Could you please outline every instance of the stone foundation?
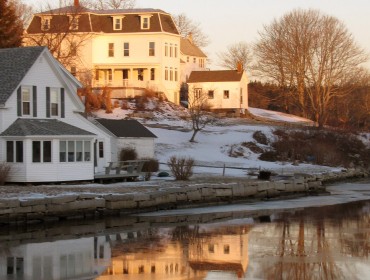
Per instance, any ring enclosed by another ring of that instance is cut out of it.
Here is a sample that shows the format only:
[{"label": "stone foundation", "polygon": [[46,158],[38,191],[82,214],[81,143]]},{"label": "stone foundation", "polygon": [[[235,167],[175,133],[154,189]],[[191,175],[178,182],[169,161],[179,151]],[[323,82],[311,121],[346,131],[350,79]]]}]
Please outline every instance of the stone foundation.
[{"label": "stone foundation", "polygon": [[207,205],[218,205],[235,202],[258,200],[284,197],[292,195],[307,195],[326,191],[322,183],[357,177],[365,177],[369,174],[354,171],[348,171],[314,175],[298,174],[282,178],[278,177],[271,181],[247,180],[236,178],[234,183],[205,183],[184,185],[176,187],[164,188],[160,190],[142,193],[116,194],[89,194],[63,195],[52,197],[20,199],[0,199],[0,224],[15,224],[41,222],[75,219],[89,219],[103,216],[118,215],[124,213],[135,213],[167,209],[186,208]]}]

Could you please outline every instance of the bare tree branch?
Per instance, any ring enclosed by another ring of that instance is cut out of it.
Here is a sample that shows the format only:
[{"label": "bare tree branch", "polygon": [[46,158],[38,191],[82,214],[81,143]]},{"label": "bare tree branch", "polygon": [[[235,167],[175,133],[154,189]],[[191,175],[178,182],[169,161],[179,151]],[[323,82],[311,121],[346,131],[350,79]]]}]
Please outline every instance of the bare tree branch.
[{"label": "bare tree branch", "polygon": [[183,13],[178,15],[173,16],[173,18],[180,34],[183,38],[185,38],[190,35],[192,36],[193,43],[200,48],[205,47],[209,44],[209,39],[207,35],[203,33],[203,32],[200,27],[199,23],[194,22],[184,14]]},{"label": "bare tree branch", "polygon": [[240,62],[244,70],[250,70],[249,64],[250,65],[252,60],[252,56],[251,51],[249,45],[245,42],[239,42],[232,45],[228,46],[227,50],[223,52],[217,54],[219,61],[219,66],[232,70],[239,68],[237,67]]}]

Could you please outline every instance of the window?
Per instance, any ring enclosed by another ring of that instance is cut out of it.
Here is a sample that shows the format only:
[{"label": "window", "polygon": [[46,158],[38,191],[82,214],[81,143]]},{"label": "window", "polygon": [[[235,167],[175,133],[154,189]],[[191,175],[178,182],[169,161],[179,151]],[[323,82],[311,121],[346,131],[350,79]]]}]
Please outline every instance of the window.
[{"label": "window", "polygon": [[150,23],[149,19],[151,19],[147,16],[145,17],[141,17],[141,29],[149,29],[150,27]]},{"label": "window", "polygon": [[7,154],[7,162],[23,162],[23,141],[8,141],[6,142]]},{"label": "window", "polygon": [[91,141],[73,140],[72,140],[64,141],[64,140],[59,142],[59,161],[62,162],[87,162],[91,160]]},{"label": "window", "polygon": [[240,104],[243,104],[243,88],[240,88]]},{"label": "window", "polygon": [[178,72],[177,68],[175,68],[174,77],[175,81],[178,81]]},{"label": "window", "polygon": [[213,90],[209,90],[208,93],[208,99],[214,99],[214,91]]},{"label": "window", "polygon": [[228,245],[224,245],[224,254],[229,254],[230,252],[230,246]]},{"label": "window", "polygon": [[171,43],[170,45],[170,57],[174,56],[173,55],[173,47]]},{"label": "window", "polygon": [[144,73],[143,69],[138,69],[138,79],[139,81],[143,81],[144,77]]},{"label": "window", "polygon": [[194,95],[195,99],[199,99],[201,97],[202,89],[200,88],[195,88],[194,91]]},{"label": "window", "polygon": [[155,79],[155,68],[151,68],[150,74],[150,78],[153,82]]},{"label": "window", "polygon": [[166,67],[165,70],[165,80],[168,80],[168,67]]},{"label": "window", "polygon": [[70,16],[70,30],[78,30],[79,21],[79,17],[77,16]]},{"label": "window", "polygon": [[31,91],[30,87],[22,87],[21,91],[22,95],[22,115],[31,115]]},{"label": "window", "polygon": [[127,57],[130,55],[129,48],[129,44],[130,43],[126,42],[124,44],[124,51],[123,55]]},{"label": "window", "polygon": [[224,90],[224,96],[223,94],[224,98],[225,99],[229,99],[229,91],[228,90]]},{"label": "window", "polygon": [[170,70],[169,74],[170,72],[170,81],[173,81],[173,69],[171,66]]},{"label": "window", "polygon": [[70,52],[71,56],[77,56],[77,46],[75,42],[71,42],[70,47]]},{"label": "window", "polygon": [[114,43],[109,43],[108,50],[108,56],[110,57],[114,57]]},{"label": "window", "polygon": [[167,58],[168,54],[168,43],[165,43],[165,55]]},{"label": "window", "polygon": [[112,81],[112,69],[108,69],[108,80],[111,81]]},{"label": "window", "polygon": [[[23,258],[15,257],[7,257],[6,266],[7,275],[16,275],[18,276],[15,278],[19,279],[23,278],[24,272],[24,260]],[[13,278],[15,276],[11,277]]]},{"label": "window", "polygon": [[99,79],[99,69],[95,69],[95,80],[98,81]]},{"label": "window", "polygon": [[77,71],[76,66],[71,66],[71,70],[70,71],[72,75],[76,77],[77,73]]},{"label": "window", "polygon": [[196,58],[194,56],[193,61],[193,63],[196,63]]},{"label": "window", "polygon": [[104,157],[104,142],[99,142],[99,157],[102,158]]},{"label": "window", "polygon": [[149,56],[155,56],[155,42],[149,42]]},{"label": "window", "polygon": [[175,44],[174,47],[174,57],[177,58],[177,44]]},{"label": "window", "polygon": [[210,253],[214,253],[214,244],[209,244],[208,247],[208,252]]},{"label": "window", "polygon": [[151,267],[151,273],[155,273],[156,272],[156,268],[155,265],[152,264]]},{"label": "window", "polygon": [[50,110],[51,116],[58,116],[59,114],[59,89],[55,88],[50,88]]},{"label": "window", "polygon": [[42,31],[46,31],[50,29],[50,27],[51,17],[43,17],[41,20],[41,29]]},{"label": "window", "polygon": [[113,17],[113,29],[116,30],[121,30],[122,28],[122,17]]},{"label": "window", "polygon": [[187,56],[187,62],[191,61],[190,60],[189,56],[188,58]]},{"label": "window", "polygon": [[32,162],[51,162],[51,141],[32,141]]},{"label": "window", "polygon": [[144,272],[144,265],[140,265],[138,268],[138,272],[139,274],[143,274]]}]

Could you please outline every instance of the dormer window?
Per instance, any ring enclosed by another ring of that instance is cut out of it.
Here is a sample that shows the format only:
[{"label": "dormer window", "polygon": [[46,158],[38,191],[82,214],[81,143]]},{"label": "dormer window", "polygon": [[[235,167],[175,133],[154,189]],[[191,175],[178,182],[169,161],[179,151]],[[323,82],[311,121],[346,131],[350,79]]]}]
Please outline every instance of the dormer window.
[{"label": "dormer window", "polygon": [[71,30],[78,30],[79,24],[79,16],[77,16],[73,15],[75,16],[70,16],[69,19],[69,25],[70,23],[69,28]]},{"label": "dormer window", "polygon": [[122,30],[122,21],[124,17],[122,16],[113,16],[113,30]]},{"label": "dormer window", "polygon": [[150,17],[151,19],[152,15],[142,15],[140,16],[141,20],[141,29],[150,29]]},{"label": "dormer window", "polygon": [[46,31],[50,29],[50,27],[51,17],[42,17],[41,20],[41,29],[42,31]]}]

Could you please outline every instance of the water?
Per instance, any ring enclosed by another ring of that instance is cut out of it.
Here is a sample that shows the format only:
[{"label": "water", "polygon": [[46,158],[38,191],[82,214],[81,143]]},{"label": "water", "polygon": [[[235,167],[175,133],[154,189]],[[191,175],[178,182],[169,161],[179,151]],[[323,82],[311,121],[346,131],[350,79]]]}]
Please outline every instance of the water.
[{"label": "water", "polygon": [[[257,203],[250,205],[228,206],[198,209],[191,209],[175,212],[161,212],[134,216],[112,217],[92,222],[84,221],[68,221],[45,225],[29,225],[21,227],[0,228],[0,279],[97,279],[101,280],[110,279],[161,279],[304,279],[370,279],[370,209],[369,188],[360,188],[352,184],[345,188],[330,188],[333,194],[329,197],[317,197],[271,202],[274,207],[266,207],[269,202]],[[308,200],[314,207],[296,208],[297,201],[304,205]],[[323,206],[323,200],[333,205]],[[351,201],[355,196],[357,201]],[[337,203],[331,203],[336,198]]]}]

